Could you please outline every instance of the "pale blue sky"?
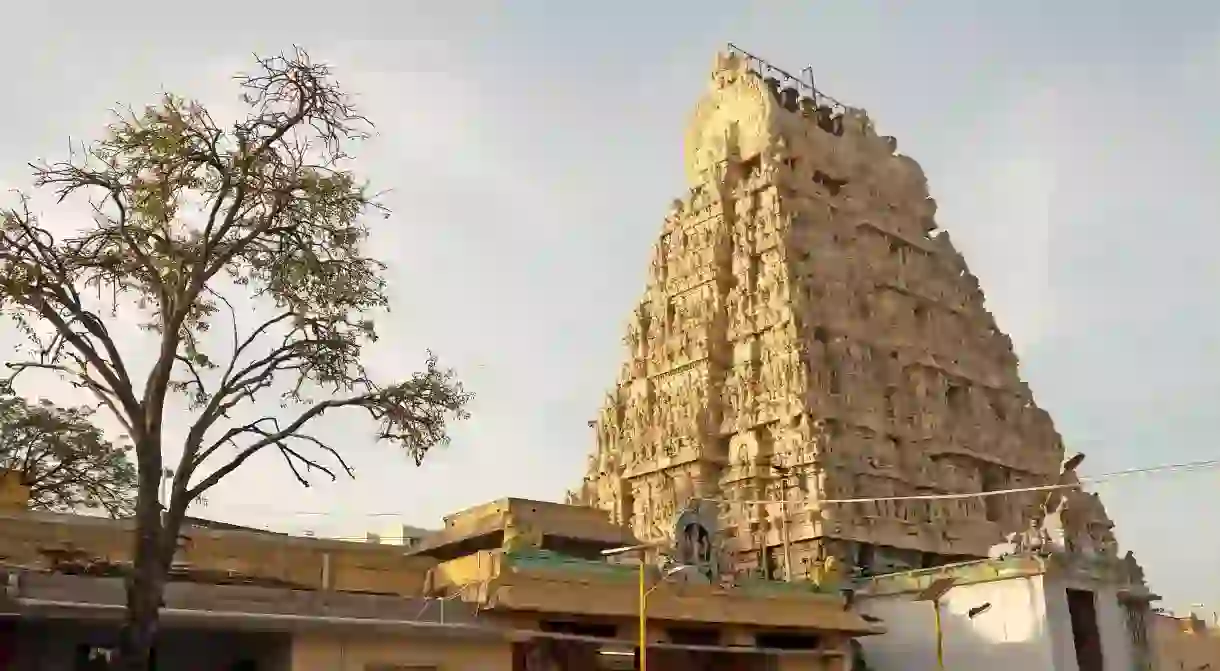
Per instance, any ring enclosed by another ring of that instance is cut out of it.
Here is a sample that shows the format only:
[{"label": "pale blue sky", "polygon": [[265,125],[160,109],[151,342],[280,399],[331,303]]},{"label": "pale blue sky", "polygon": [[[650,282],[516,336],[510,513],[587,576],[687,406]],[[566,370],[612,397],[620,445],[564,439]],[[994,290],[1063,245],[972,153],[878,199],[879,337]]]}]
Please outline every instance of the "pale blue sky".
[{"label": "pale blue sky", "polygon": [[[214,493],[207,515],[287,530],[352,535],[390,522],[369,514],[395,512],[406,522],[434,526],[444,512],[503,495],[556,499],[578,479],[593,437],[587,426],[617,370],[623,321],[642,287],[651,245],[669,201],[682,192],[682,132],[718,47],[730,40],[791,70],[812,64],[821,89],[870,112],[879,128],[923,165],[940,208],[940,225],[952,232],[1022,356],[1024,374],[1072,447],[1089,453],[1088,472],[1215,457],[1220,324],[1215,251],[1220,245],[1220,129],[1214,119],[1220,104],[1220,5],[1204,2],[721,2],[426,2],[260,3],[42,2],[2,1],[6,86],[0,111],[0,184],[26,187],[25,160],[63,156],[67,138],[95,138],[112,103],[151,103],[162,88],[229,106],[236,95],[226,76],[249,65],[249,54],[301,45],[334,64],[381,132],[362,154],[362,168],[391,194],[395,215],[376,239],[392,270],[395,305],[377,365],[407,371],[429,346],[457,367],[479,398],[452,446],[419,469],[367,440],[363,423],[330,422],[327,432],[348,444],[360,479],[300,490],[272,459],[254,464]],[[1220,602],[1220,537],[1206,520],[1219,501],[1213,472],[1131,481],[1101,489],[1126,546],[1135,549],[1171,606]]]}]

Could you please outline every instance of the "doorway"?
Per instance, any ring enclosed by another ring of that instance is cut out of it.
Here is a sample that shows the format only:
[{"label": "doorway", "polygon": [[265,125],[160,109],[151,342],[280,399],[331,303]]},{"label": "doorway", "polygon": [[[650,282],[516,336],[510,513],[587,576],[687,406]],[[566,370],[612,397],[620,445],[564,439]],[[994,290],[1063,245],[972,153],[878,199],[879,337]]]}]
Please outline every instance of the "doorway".
[{"label": "doorway", "polygon": [[1067,589],[1066,592],[1071,628],[1079,671],[1103,671],[1103,659],[1100,633],[1097,620],[1095,595],[1092,591]]}]

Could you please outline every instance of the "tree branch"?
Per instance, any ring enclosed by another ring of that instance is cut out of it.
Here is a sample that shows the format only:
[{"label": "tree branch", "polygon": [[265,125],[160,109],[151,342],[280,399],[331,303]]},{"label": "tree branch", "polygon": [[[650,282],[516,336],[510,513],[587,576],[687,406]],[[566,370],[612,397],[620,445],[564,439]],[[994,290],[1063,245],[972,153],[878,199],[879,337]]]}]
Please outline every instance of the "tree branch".
[{"label": "tree branch", "polygon": [[[230,461],[216,470],[188,491],[188,496],[192,498],[205,492],[243,464],[246,460],[265,447],[282,443],[288,439],[296,436],[296,432],[308,423],[329,410],[344,407],[365,407],[375,398],[376,394],[367,394],[341,399],[323,401],[315,404],[300,414],[283,429],[279,429],[276,422],[277,430],[266,434],[241,451]],[[270,420],[275,423],[274,418],[264,418],[252,424],[256,424]],[[230,430],[222,441],[237,435]],[[215,445],[205,452],[210,455],[215,449]]]},{"label": "tree branch", "polygon": [[69,384],[76,388],[87,389],[108,409],[129,435],[134,435],[133,428],[120,407],[120,402],[115,391],[104,384],[92,378],[84,368],[80,371],[74,371],[61,364],[54,364],[35,362],[5,363],[5,367],[14,372],[3,380],[3,386],[10,389],[18,375],[29,369],[38,369],[50,371],[66,376]]}]

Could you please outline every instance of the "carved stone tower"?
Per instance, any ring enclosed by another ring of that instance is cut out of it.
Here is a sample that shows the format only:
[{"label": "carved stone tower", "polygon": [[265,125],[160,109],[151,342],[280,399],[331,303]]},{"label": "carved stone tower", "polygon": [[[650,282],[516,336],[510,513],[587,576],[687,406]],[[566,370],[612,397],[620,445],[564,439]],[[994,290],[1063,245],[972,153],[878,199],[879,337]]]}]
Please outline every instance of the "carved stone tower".
[{"label": "carved stone tower", "polygon": [[686,171],[691,191],[673,203],[654,251],[646,289],[626,329],[627,360],[595,424],[598,446],[574,500],[606,509],[640,538],[659,540],[671,536],[674,518],[692,497],[721,500],[719,521],[731,567],[782,576],[787,554],[792,577],[802,577],[830,556],[879,571],[981,556],[1008,531],[1023,529],[1040,501],[1039,494],[953,500],[822,504],[828,500],[978,491],[1043,484],[1057,476],[1063,453],[1061,439],[1020,378],[1010,339],[996,326],[973,274],[933,218],[936,208],[919,165],[896,151],[895,138],[878,136],[864,111],[841,106],[806,83],[740,51],[719,55],[707,93],[699,103],[686,135]]}]

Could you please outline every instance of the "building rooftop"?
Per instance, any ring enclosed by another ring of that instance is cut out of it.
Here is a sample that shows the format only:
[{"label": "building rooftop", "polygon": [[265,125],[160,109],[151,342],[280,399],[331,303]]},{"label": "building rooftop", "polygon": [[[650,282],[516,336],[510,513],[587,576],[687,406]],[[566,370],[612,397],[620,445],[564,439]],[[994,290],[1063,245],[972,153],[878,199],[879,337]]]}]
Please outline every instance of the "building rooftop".
[{"label": "building rooftop", "polygon": [[504,498],[457,512],[444,517],[444,529],[427,536],[409,552],[413,554],[434,557],[441,560],[455,559],[478,551],[526,545],[558,551],[574,556],[592,558],[599,556],[601,550],[636,543],[636,539],[624,528],[611,522],[605,512],[594,508],[516,498]]}]

